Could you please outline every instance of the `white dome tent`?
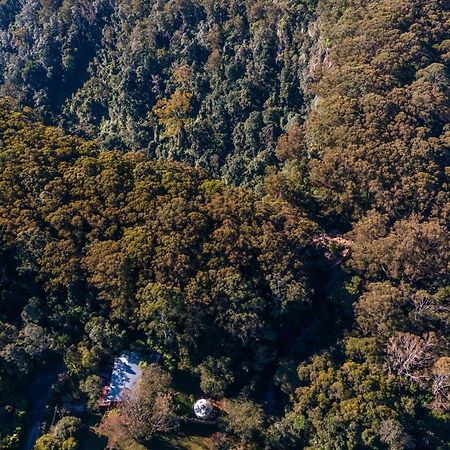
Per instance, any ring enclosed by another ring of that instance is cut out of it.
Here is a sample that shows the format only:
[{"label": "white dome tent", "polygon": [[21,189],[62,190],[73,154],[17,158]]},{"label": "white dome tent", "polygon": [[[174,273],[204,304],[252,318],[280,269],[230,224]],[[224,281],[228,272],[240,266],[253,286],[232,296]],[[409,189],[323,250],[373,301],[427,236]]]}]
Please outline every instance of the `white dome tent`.
[{"label": "white dome tent", "polygon": [[204,399],[199,399],[194,405],[193,409],[196,416],[201,419],[208,419],[211,414],[213,409],[211,404],[208,400]]}]

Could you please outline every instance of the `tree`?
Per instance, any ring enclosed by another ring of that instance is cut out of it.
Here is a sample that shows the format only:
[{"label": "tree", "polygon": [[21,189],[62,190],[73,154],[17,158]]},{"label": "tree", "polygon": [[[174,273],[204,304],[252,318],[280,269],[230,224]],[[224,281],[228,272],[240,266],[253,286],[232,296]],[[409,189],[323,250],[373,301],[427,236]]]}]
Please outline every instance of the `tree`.
[{"label": "tree", "polygon": [[205,362],[199,366],[200,378],[200,386],[203,392],[205,392],[208,396],[217,397],[222,397],[230,384],[234,382],[234,376],[231,370],[231,358],[218,358],[208,357]]},{"label": "tree", "polygon": [[58,447],[56,439],[53,435],[49,434],[45,434],[39,438],[36,442],[34,448],[34,450],[58,450]]},{"label": "tree", "polygon": [[97,375],[90,375],[85,379],[80,381],[80,391],[86,395],[87,399],[87,406],[93,410],[97,410],[98,406],[98,401],[100,397],[103,383],[101,378]]},{"label": "tree", "polygon": [[102,436],[106,436],[108,439],[108,448],[114,449],[115,448],[120,448],[126,443],[129,438],[129,435],[125,427],[124,428],[122,417],[118,409],[114,409],[109,411],[104,415],[100,424],[95,429],[96,433]]},{"label": "tree", "polygon": [[413,440],[410,435],[404,432],[402,425],[395,419],[388,419],[383,421],[382,422],[380,428],[380,436],[381,442],[388,445],[389,449],[396,450],[401,450],[410,448],[414,448],[414,444]]},{"label": "tree", "polygon": [[176,429],[178,424],[170,388],[171,380],[169,375],[163,371],[161,367],[154,363],[144,369],[142,377],[138,385],[124,395],[117,408],[107,413],[103,418],[101,423],[97,428],[97,433],[108,437],[110,446],[121,445],[122,440],[130,439],[140,443],[146,443],[156,435]]},{"label": "tree", "polygon": [[164,128],[163,136],[174,139],[177,147],[182,149],[185,145],[186,133],[186,126],[188,122],[188,115],[191,110],[191,101],[193,94],[191,93],[187,93],[177,89],[170,98],[159,100],[154,107],[153,112],[159,120],[159,122]]},{"label": "tree", "polygon": [[82,423],[80,418],[70,416],[66,416],[59,420],[56,425],[53,433],[57,441],[60,442],[64,441],[72,437],[76,437],[77,434],[80,430]]},{"label": "tree", "polygon": [[440,357],[434,364],[432,370],[432,389],[433,397],[432,408],[444,413],[450,410],[450,357]]},{"label": "tree", "polygon": [[437,348],[437,341],[434,333],[430,333],[422,337],[407,333],[397,333],[390,338],[387,347],[387,360],[391,368],[401,376],[405,376],[415,381],[419,381],[426,376],[422,371],[431,366],[436,356]]},{"label": "tree", "polygon": [[375,336],[385,339],[389,337],[393,332],[401,330],[407,327],[406,313],[407,311],[407,302],[401,290],[393,286],[388,282],[382,283],[375,283],[367,285],[367,290],[358,300],[354,307],[356,321],[363,334],[370,336]]},{"label": "tree", "polygon": [[[354,342],[348,355],[342,362],[334,361],[330,354],[316,355],[308,362],[302,364],[297,368],[301,386],[296,390],[291,414],[303,425],[296,430],[301,437],[296,441],[305,440],[308,447],[342,449],[363,447],[380,448],[380,424],[385,420],[399,418],[402,424],[407,423],[412,404],[408,406],[408,411],[401,405],[403,397],[406,406],[410,395],[408,386],[403,386],[400,380],[386,374],[382,366],[374,362],[372,356],[365,358],[354,352]],[[289,434],[291,439],[295,437],[295,433]]]},{"label": "tree", "polygon": [[242,398],[227,401],[225,408],[225,412],[226,414],[223,419],[226,430],[234,434],[245,442],[257,442],[264,424],[264,414],[261,406],[248,399]]},{"label": "tree", "polygon": [[33,450],[75,450],[78,448],[77,435],[82,427],[81,419],[75,417],[67,416],[58,421],[52,433],[42,435],[36,442]]},{"label": "tree", "polygon": [[352,263],[355,268],[362,270],[369,276],[376,279],[386,276],[394,280],[403,281],[416,286],[429,287],[445,284],[448,280],[448,272],[447,268],[450,260],[450,255],[446,244],[449,232],[437,219],[423,220],[418,216],[414,216],[395,222],[391,228],[387,227],[387,218],[377,214],[371,214],[356,225],[353,233],[355,240],[353,247]]}]

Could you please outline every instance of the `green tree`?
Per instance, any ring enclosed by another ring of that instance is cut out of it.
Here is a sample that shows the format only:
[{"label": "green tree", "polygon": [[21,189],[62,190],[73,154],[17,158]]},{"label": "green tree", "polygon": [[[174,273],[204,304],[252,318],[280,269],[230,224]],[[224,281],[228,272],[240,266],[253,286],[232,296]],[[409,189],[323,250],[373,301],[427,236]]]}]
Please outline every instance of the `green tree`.
[{"label": "green tree", "polygon": [[199,366],[200,378],[200,386],[203,392],[205,392],[208,396],[217,397],[222,397],[229,386],[235,381],[233,373],[231,369],[231,358],[217,358],[209,357]]},{"label": "green tree", "polygon": [[227,401],[225,408],[226,414],[223,419],[226,430],[234,434],[245,442],[257,442],[264,425],[264,414],[261,406],[248,399],[242,398]]}]

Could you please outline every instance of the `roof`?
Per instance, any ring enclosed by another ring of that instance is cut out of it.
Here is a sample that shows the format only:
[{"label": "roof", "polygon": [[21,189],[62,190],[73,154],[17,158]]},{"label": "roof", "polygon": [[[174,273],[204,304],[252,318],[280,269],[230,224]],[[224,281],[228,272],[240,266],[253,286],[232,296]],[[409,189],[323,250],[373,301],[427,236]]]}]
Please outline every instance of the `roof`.
[{"label": "roof", "polygon": [[120,357],[115,358],[113,372],[112,371],[111,381],[108,394],[106,400],[110,402],[115,402],[120,401],[124,391],[132,389],[140,379],[142,375],[142,370],[139,366],[140,358],[138,354],[132,352],[122,353]]}]

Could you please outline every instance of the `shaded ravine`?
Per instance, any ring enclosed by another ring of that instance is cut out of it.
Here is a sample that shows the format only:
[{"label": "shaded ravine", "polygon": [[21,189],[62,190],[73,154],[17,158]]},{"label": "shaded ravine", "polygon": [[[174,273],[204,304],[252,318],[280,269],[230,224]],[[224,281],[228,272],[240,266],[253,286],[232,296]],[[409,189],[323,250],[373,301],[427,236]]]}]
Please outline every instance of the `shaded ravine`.
[{"label": "shaded ravine", "polygon": [[60,371],[60,367],[51,367],[53,368],[42,369],[35,375],[35,379],[29,385],[27,393],[27,397],[30,407],[30,419],[28,427],[28,433],[22,450],[32,450],[36,441],[39,437],[41,432],[41,426],[46,413],[46,406],[50,400],[51,396],[52,386],[57,380],[57,375]]},{"label": "shaded ravine", "polygon": [[[334,307],[330,302],[334,290],[342,277],[341,264],[348,258],[352,242],[345,237],[322,233],[314,241],[323,252],[320,256],[321,262],[316,269],[313,284],[313,302],[311,310],[305,313],[302,325],[294,337],[285,346],[281,345],[282,356],[294,358],[298,346],[304,341],[319,330],[323,331],[321,335],[322,343],[316,347],[311,345],[308,352],[304,353],[301,359],[306,360],[315,352],[330,345],[337,340],[343,331],[342,326],[337,326],[335,322],[335,312]],[[285,395],[281,393],[280,389],[274,382],[273,377],[277,369],[275,365],[264,392],[264,410],[267,415],[278,415],[283,413],[283,399]],[[331,243],[340,247],[340,251],[336,253],[330,251]],[[310,340],[317,341],[316,337]]]}]

